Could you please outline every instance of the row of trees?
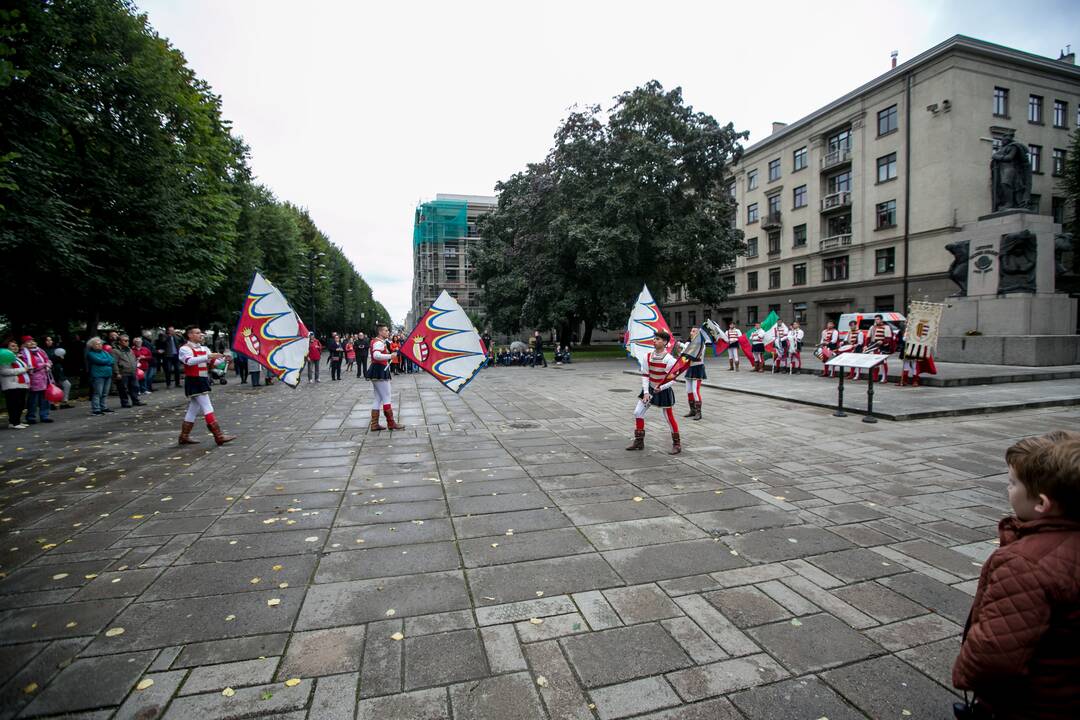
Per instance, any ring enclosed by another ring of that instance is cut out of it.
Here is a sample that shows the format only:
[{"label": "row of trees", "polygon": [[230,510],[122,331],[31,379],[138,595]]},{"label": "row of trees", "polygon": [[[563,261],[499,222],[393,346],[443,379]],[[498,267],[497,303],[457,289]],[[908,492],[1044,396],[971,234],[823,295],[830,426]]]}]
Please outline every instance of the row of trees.
[{"label": "row of trees", "polygon": [[233,325],[253,271],[259,269],[285,292],[306,322],[322,329],[365,329],[389,316],[340,249],[321,232],[304,209],[277,200],[268,189],[254,182],[248,163],[248,149],[221,116],[221,99],[188,67],[182,54],[156,33],[127,0],[15,0],[0,12],[0,256],[3,260],[5,292],[0,295],[0,312],[17,329],[63,330],[78,322],[92,330],[105,321],[130,327],[151,326],[164,322]]},{"label": "row of trees", "polygon": [[735,204],[727,190],[724,170],[742,156],[740,141],[747,136],[684,103],[680,88],[666,91],[656,80],[619,96],[607,112],[596,106],[572,111],[557,130],[554,145],[545,158],[498,184],[498,209],[481,219],[480,236],[471,253],[489,323],[498,332],[515,333],[527,327],[555,327],[563,343],[583,324],[582,342],[589,343],[593,329],[621,324],[644,281],[658,297],[663,291],[685,286],[691,295],[707,304],[717,304],[729,291],[722,272],[745,250],[741,232],[734,227]]}]

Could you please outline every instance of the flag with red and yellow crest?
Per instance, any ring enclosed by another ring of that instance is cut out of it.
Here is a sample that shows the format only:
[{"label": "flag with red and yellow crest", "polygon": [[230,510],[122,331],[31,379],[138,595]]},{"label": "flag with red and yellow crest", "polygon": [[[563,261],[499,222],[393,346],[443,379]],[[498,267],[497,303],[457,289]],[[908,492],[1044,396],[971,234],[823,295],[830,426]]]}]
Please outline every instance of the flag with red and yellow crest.
[{"label": "flag with red and yellow crest", "polygon": [[445,289],[422,317],[401,346],[400,352],[455,393],[460,392],[486,364],[488,351],[468,316],[453,297]]}]

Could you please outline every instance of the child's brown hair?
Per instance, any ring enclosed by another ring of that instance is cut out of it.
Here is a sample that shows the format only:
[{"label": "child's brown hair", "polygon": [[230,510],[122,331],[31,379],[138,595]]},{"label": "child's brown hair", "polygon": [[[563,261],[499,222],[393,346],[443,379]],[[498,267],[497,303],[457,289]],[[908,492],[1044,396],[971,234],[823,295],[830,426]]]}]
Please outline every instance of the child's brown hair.
[{"label": "child's brown hair", "polygon": [[1006,462],[1013,470],[1015,477],[1025,488],[1031,498],[1044,494],[1059,506],[1063,515],[1071,519],[1080,519],[1080,433],[1067,431],[1055,431],[1042,436],[1026,438],[1009,447],[1006,453]]}]

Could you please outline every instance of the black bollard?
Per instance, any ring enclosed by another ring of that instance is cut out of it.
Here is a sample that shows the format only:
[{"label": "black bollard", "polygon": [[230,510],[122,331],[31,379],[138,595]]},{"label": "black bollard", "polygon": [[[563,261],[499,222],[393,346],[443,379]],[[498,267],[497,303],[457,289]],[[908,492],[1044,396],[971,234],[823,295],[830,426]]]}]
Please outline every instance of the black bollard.
[{"label": "black bollard", "polygon": [[877,366],[869,368],[868,377],[867,404],[867,414],[861,419],[865,423],[876,423],[877,419],[873,415],[873,408],[874,382],[873,376]]},{"label": "black bollard", "polygon": [[838,404],[836,412],[832,415],[836,417],[845,417],[847,416],[843,409],[844,378],[844,368],[840,366],[839,371],[838,398]]}]

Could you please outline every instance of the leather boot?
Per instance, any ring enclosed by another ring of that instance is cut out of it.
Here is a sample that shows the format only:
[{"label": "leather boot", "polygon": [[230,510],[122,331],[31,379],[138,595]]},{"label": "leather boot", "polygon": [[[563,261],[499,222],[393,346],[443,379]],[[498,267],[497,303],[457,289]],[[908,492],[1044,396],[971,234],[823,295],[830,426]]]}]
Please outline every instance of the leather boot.
[{"label": "leather boot", "polygon": [[402,430],[406,427],[397,423],[396,424],[394,417],[392,408],[384,408],[384,413],[387,423],[388,430]]},{"label": "leather boot", "polygon": [[898,387],[903,387],[907,384],[909,375],[909,371],[903,371],[899,380]]},{"label": "leather boot", "polygon": [[634,432],[634,438],[630,445],[626,449],[627,451],[642,450],[644,449],[644,445],[645,429],[636,429]]},{"label": "leather boot", "polygon": [[729,358],[729,371],[734,371],[735,369],[735,364],[733,360]]},{"label": "leather boot", "polygon": [[917,374],[913,376],[911,383],[912,387],[919,387],[920,385],[920,376]]},{"label": "leather boot", "polygon": [[689,408],[689,412],[682,417],[688,418],[692,418],[695,414],[695,410],[696,402],[693,400],[688,400]]},{"label": "leather boot", "polygon": [[386,428],[379,424],[380,411],[374,408],[371,412],[371,419],[369,425],[369,431],[380,431]]},{"label": "leather boot", "polygon": [[701,420],[702,416],[701,411],[702,405],[701,401],[695,401],[693,420]]},{"label": "leather boot", "polygon": [[672,455],[680,454],[682,450],[680,435],[681,434],[677,432],[672,432],[672,448],[668,453]]},{"label": "leather boot", "polygon": [[739,371],[739,364],[737,361],[734,365],[734,369],[736,373],[737,372]]},{"label": "leather boot", "polygon": [[217,445],[220,446],[235,439],[235,436],[227,436],[224,434],[216,420],[212,423],[207,423],[207,426],[214,438]]},{"label": "leather boot", "polygon": [[195,424],[192,422],[183,421],[181,432],[179,438],[178,444],[182,445],[193,444],[198,444],[198,441],[189,438]]}]

